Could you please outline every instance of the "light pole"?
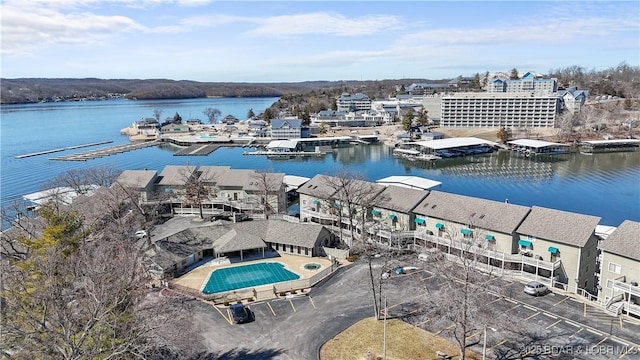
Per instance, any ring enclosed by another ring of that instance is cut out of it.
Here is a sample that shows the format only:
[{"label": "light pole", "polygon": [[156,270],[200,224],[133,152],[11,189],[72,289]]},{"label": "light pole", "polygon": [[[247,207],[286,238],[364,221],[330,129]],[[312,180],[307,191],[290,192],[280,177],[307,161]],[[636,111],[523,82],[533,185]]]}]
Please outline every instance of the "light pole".
[{"label": "light pole", "polygon": [[486,328],[487,328],[486,324],[484,324],[483,329],[484,334],[483,345],[482,360],[485,360],[486,356],[486,339],[487,335]]},{"label": "light pole", "polygon": [[384,312],[383,329],[383,359],[386,360],[386,329],[387,309],[387,300],[385,296]]}]

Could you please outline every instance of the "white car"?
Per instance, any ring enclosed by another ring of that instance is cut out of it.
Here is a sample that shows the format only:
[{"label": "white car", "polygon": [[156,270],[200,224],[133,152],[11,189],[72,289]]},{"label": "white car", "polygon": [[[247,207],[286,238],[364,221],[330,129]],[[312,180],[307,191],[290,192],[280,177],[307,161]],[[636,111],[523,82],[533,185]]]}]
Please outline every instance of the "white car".
[{"label": "white car", "polygon": [[524,290],[525,293],[535,296],[544,295],[549,291],[546,285],[543,284],[535,281],[531,281],[525,285]]},{"label": "white car", "polygon": [[136,238],[141,239],[147,237],[147,232],[144,230],[139,230],[138,232],[137,230],[135,234]]}]

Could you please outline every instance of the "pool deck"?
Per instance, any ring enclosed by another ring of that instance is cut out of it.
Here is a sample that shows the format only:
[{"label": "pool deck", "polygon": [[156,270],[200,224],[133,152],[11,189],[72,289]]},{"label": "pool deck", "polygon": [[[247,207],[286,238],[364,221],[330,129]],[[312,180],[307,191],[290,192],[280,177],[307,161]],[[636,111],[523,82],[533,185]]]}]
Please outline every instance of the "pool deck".
[{"label": "pool deck", "polygon": [[[331,265],[331,261],[326,258],[311,257],[307,257],[285,254],[280,254],[279,256],[264,258],[254,258],[251,260],[239,261],[239,259],[210,259],[187,273],[173,280],[172,282],[201,292],[207,282],[212,271],[217,269],[238,266],[253,264],[263,262],[279,262],[285,265],[286,269],[300,275],[300,279],[306,279],[325,269]],[[308,270],[304,269],[304,265],[308,263],[313,263],[320,264],[322,268],[315,270]],[[272,285],[269,284],[265,285],[255,287],[259,292],[263,287],[266,289],[272,289]]]}]

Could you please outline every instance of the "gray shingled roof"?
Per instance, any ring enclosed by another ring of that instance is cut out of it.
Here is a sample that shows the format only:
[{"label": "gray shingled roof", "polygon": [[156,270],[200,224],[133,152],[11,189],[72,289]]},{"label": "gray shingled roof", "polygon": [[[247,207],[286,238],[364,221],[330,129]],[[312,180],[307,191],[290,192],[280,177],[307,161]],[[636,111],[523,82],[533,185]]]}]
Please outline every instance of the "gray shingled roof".
[{"label": "gray shingled roof", "polygon": [[409,213],[414,208],[427,196],[428,192],[423,190],[389,185],[374,199],[372,205],[382,208],[403,213]]},{"label": "gray shingled roof", "polygon": [[218,253],[226,253],[239,251],[265,248],[266,246],[265,242],[258,236],[244,232],[239,232],[235,229],[232,229],[212,243],[217,254]]},{"label": "gray shingled roof", "polygon": [[124,170],[121,174],[117,179],[116,182],[126,187],[133,188],[144,188],[148,186],[155,178],[158,173],[154,170]]},{"label": "gray shingled roof", "polygon": [[231,169],[229,166],[200,166],[198,169],[199,172],[201,172],[200,179],[208,183],[212,183],[217,184],[218,180],[222,175],[224,173]]},{"label": "gray shingled roof", "polygon": [[581,247],[585,245],[593,233],[601,218],[594,216],[568,212],[540,207],[533,206],[529,214],[517,230],[518,233],[544,239],[575,246]]},{"label": "gray shingled roof", "polygon": [[336,190],[330,186],[331,182],[330,176],[319,174],[298,188],[297,193],[307,195],[321,199],[329,199],[335,194]]},{"label": "gray shingled roof", "polygon": [[637,222],[629,220],[625,220],[619,227],[601,243],[600,248],[601,250],[621,256],[640,261],[640,222]]},{"label": "gray shingled roof", "polygon": [[496,231],[509,234],[513,233],[526,216],[530,209],[524,206],[448,193],[434,190],[429,193],[427,197],[412,211],[417,214],[475,226],[483,229]]},{"label": "gray shingled roof", "polygon": [[163,178],[159,181],[159,185],[176,186],[183,186],[186,182],[187,176],[195,171],[196,167],[194,166],[185,166],[171,165],[167,165],[159,175]]}]

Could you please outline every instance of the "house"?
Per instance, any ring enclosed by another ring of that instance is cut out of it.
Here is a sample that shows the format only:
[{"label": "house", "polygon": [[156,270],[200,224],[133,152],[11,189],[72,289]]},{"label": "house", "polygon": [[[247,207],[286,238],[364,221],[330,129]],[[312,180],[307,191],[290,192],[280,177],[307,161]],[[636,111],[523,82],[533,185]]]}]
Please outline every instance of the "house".
[{"label": "house", "polygon": [[173,206],[181,207],[181,202],[185,199],[183,199],[185,192],[185,187],[187,183],[192,176],[197,176],[195,166],[167,165],[159,175],[159,179],[156,183],[156,190],[161,193],[170,196],[174,202]]},{"label": "house", "polygon": [[321,224],[333,224],[333,217],[328,208],[330,200],[337,190],[332,184],[332,177],[325,175],[319,174],[298,188],[300,211],[300,217],[303,222],[313,222]]},{"label": "house", "polygon": [[561,99],[562,105],[561,103],[562,110],[566,110],[573,114],[574,113],[580,112],[580,111],[585,103],[588,96],[588,90],[578,90],[577,87],[570,87],[565,90],[559,90],[558,93]]},{"label": "house", "polygon": [[623,313],[640,318],[640,240],[640,222],[626,220],[604,240],[600,244],[601,257],[599,275],[598,300],[604,304],[607,311],[617,315]]},{"label": "house", "polygon": [[140,195],[140,202],[151,200],[155,191],[155,184],[159,179],[156,170],[124,170],[117,179],[114,185],[117,184],[127,189],[132,189],[135,193]]},{"label": "house", "polygon": [[164,134],[169,133],[187,133],[191,131],[189,125],[185,124],[177,123],[170,123],[168,124],[162,125],[160,128],[160,132]]},{"label": "house", "polygon": [[233,125],[239,121],[235,116],[231,115],[227,115],[222,119],[222,123],[229,125]]},{"label": "house", "polygon": [[600,221],[599,217],[533,206],[530,212],[517,230],[519,252],[539,260],[555,262],[560,261],[560,266],[552,269],[538,269],[537,274],[542,277],[554,279],[553,285],[561,286],[576,293],[582,293],[586,291],[593,294],[597,294],[595,273],[599,270],[596,264],[598,239],[595,233],[596,227]]},{"label": "house", "polygon": [[528,214],[530,209],[524,206],[432,190],[413,210],[416,224],[416,237],[428,247],[437,247],[448,252],[455,250],[467,249],[471,244],[475,248],[493,251],[491,264],[504,269],[510,254],[517,253],[517,239],[516,230]]},{"label": "house", "polygon": [[292,139],[301,138],[302,119],[271,119],[271,137],[274,139]]}]

